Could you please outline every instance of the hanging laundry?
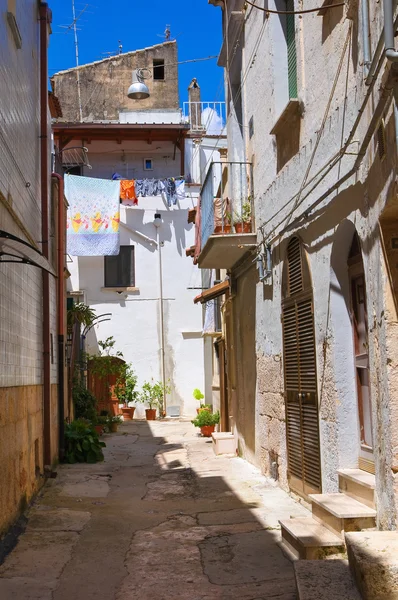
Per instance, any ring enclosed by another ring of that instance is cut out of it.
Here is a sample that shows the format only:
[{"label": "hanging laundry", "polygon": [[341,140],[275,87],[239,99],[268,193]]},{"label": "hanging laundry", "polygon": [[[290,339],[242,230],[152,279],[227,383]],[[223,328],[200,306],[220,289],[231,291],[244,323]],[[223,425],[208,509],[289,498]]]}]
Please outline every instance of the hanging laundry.
[{"label": "hanging laundry", "polygon": [[140,196],[142,197],[145,196],[145,187],[144,180],[140,180],[136,179],[135,182],[135,191],[137,198]]},{"label": "hanging laundry", "polygon": [[70,175],[65,175],[65,195],[69,204],[67,216],[67,251],[70,255],[79,256],[102,256],[119,254],[120,246],[120,235],[119,231],[120,219],[120,181],[116,180],[112,181],[94,178]]},{"label": "hanging laundry", "polygon": [[163,181],[163,182],[165,186],[165,192],[167,200],[168,206],[176,205],[177,203],[176,188],[176,182],[175,178],[168,178]]},{"label": "hanging laundry", "polygon": [[130,206],[138,204],[138,200],[136,195],[135,186],[135,180],[120,180],[120,196],[123,205]]},{"label": "hanging laundry", "polygon": [[176,187],[176,197],[178,202],[180,202],[185,199],[185,180],[181,179],[178,180],[177,179],[175,183]]}]

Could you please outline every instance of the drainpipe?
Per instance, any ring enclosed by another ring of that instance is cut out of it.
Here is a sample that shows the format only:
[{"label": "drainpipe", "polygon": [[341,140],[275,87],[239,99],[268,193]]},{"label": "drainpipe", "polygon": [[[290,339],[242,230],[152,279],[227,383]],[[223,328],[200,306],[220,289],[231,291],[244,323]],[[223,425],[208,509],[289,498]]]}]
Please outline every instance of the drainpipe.
[{"label": "drainpipe", "polygon": [[161,354],[161,378],[163,386],[163,409],[166,414],[166,396],[165,389],[166,383],[165,360],[164,325],[164,312],[163,283],[162,260],[162,250],[163,242],[160,241],[159,228],[162,224],[161,213],[155,213],[154,218],[154,224],[156,228],[156,237],[158,252],[159,278],[159,304],[160,324],[161,346],[160,350]]},{"label": "drainpipe", "polygon": [[367,77],[371,63],[370,39],[369,18],[369,0],[362,0],[362,25],[363,35],[364,69],[365,77]]},{"label": "drainpipe", "polygon": [[[47,43],[48,25],[51,19],[51,14],[46,3],[42,3],[39,8],[40,30],[40,158],[41,180],[41,235],[42,253],[47,260],[49,256],[49,199],[48,136],[48,89],[47,85],[48,69]],[[50,306],[49,273],[42,269],[43,305],[43,393],[44,439],[44,466],[46,471],[51,470],[52,457],[51,452],[51,390],[50,367]]]},{"label": "drainpipe", "polygon": [[[393,6],[393,0],[384,0],[384,27],[385,49],[385,53],[386,57],[390,62],[394,63],[398,62],[398,53],[395,49],[394,34],[395,25],[394,20],[394,8],[396,4],[395,2]],[[394,105],[394,116],[396,136],[396,146],[398,149],[398,110],[397,106],[398,98],[398,86],[394,84],[394,90],[393,90],[395,102]]]},{"label": "drainpipe", "polygon": [[398,62],[398,53],[395,49],[394,37],[393,14],[393,0],[384,0],[384,30],[385,50],[385,54],[387,59],[392,62]]},{"label": "drainpipe", "polygon": [[58,215],[57,238],[58,242],[57,263],[57,272],[58,276],[57,287],[57,311],[58,354],[58,411],[59,433],[59,459],[62,461],[65,452],[64,435],[64,428],[65,412],[64,408],[65,396],[65,329],[65,305],[64,282],[65,240],[65,214],[64,191],[64,178],[57,173],[52,173],[52,177],[58,179]]}]

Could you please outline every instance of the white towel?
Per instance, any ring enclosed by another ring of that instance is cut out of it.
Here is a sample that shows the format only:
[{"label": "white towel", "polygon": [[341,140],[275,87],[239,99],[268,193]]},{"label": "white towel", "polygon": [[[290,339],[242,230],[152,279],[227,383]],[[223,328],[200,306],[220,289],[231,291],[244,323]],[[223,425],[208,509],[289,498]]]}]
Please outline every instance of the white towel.
[{"label": "white towel", "polygon": [[76,256],[95,256],[118,255],[120,250],[120,235],[119,231],[120,219],[120,182],[116,181],[70,175],[65,175],[65,193],[69,206],[67,216],[67,253]]}]

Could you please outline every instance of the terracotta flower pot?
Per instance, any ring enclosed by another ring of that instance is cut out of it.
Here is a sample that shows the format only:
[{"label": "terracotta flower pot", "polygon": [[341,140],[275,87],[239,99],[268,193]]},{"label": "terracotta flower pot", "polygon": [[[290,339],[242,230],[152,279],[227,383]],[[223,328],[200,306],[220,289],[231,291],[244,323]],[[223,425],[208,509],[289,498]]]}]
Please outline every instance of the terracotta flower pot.
[{"label": "terracotta flower pot", "polygon": [[230,234],[231,232],[231,225],[229,224],[224,224],[224,228],[222,225],[219,225],[215,226],[214,230],[214,234]]},{"label": "terracotta flower pot", "polygon": [[94,428],[98,435],[101,436],[103,433],[103,425],[94,425]]},{"label": "terracotta flower pot", "polygon": [[111,433],[116,433],[118,430],[118,424],[116,421],[115,423],[111,423],[109,424],[109,428]]},{"label": "terracotta flower pot", "polygon": [[146,420],[156,420],[156,409],[145,409],[146,416]]},{"label": "terracotta flower pot", "polygon": [[135,407],[123,407],[122,410],[123,417],[124,421],[134,420],[133,419],[134,414],[135,410]]},{"label": "terracotta flower pot", "polygon": [[119,404],[119,400],[117,399],[112,399],[110,400],[111,408],[111,414],[112,416],[116,416],[120,414]]},{"label": "terracotta flower pot", "polygon": [[215,430],[215,425],[206,425],[208,426],[203,426],[200,428],[201,432],[201,435],[204,437],[211,437],[211,435]]},{"label": "terracotta flower pot", "polygon": [[236,234],[237,233],[251,233],[252,228],[251,227],[251,223],[249,222],[239,222],[234,225]]}]

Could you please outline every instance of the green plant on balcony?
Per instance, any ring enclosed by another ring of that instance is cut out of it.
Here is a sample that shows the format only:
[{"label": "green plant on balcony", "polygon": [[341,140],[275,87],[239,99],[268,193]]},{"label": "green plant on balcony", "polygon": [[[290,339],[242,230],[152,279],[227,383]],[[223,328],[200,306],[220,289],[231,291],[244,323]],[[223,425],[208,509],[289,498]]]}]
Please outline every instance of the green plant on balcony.
[{"label": "green plant on balcony", "polygon": [[242,204],[240,212],[234,211],[234,218],[233,220],[236,233],[251,233],[252,215],[251,197],[249,195],[248,201]]}]

